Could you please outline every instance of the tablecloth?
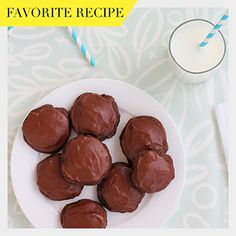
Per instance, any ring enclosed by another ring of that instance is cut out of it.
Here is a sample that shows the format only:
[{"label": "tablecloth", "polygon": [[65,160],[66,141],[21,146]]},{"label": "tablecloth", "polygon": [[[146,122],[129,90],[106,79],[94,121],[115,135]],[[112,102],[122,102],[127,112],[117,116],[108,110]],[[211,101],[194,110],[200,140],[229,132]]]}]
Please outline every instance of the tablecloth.
[{"label": "tablecloth", "polygon": [[[9,88],[9,129],[9,182],[8,199],[9,215],[8,219],[9,227],[14,228],[32,227],[17,203],[11,183],[10,172],[10,155],[14,137],[18,128],[29,110],[36,102],[53,89],[72,81],[94,77],[103,77],[121,80],[139,87],[151,95],[163,105],[175,122],[182,136],[186,155],[187,168],[185,186],[179,203],[176,209],[163,227],[168,228],[174,228],[191,227],[195,228],[210,227],[228,227],[228,188],[227,171],[221,142],[213,108],[217,103],[228,101],[228,79],[227,56],[211,79],[205,83],[194,86],[185,85],[177,79],[168,65],[169,60],[167,51],[168,39],[173,29],[179,24],[186,20],[194,18],[204,18],[216,23],[223,13],[225,9],[199,9],[168,8],[154,9],[142,8],[144,9],[134,9],[121,27],[74,27],[77,32],[97,61],[97,65],[94,69],[83,59],[79,50],[73,43],[64,27],[15,27],[9,36],[9,74],[8,78]],[[227,34],[228,28],[226,23],[222,31],[227,41]]]}]

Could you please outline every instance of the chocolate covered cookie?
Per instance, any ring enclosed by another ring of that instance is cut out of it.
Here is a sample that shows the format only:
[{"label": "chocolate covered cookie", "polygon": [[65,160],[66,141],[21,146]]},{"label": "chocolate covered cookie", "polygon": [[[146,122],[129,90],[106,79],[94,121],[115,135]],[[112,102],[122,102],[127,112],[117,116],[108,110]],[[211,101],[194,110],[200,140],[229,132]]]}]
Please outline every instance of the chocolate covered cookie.
[{"label": "chocolate covered cookie", "polygon": [[123,153],[125,154],[129,162],[131,165],[139,153],[145,150],[157,150],[161,151],[165,153],[168,149],[168,147],[165,130],[161,122],[155,118],[150,116],[138,116],[130,119],[124,128],[120,136],[120,142]]},{"label": "chocolate covered cookie", "polygon": [[145,151],[141,153],[134,163],[134,169],[132,175],[132,181],[137,188],[144,192],[149,193],[159,192],[168,186],[170,182],[174,179],[175,173],[172,159],[169,155],[165,154],[161,154],[153,150],[148,150],[150,151]]},{"label": "chocolate covered cookie", "polygon": [[70,199],[80,195],[81,192],[83,187],[79,184],[73,184],[69,182],[64,179],[61,173],[61,154],[58,153],[48,157],[45,159],[39,162],[37,166],[37,183],[40,190],[44,195],[53,200],[61,200]]},{"label": "chocolate covered cookie", "polygon": [[98,139],[92,136],[86,135],[79,135],[79,136],[70,140],[67,144],[63,150],[62,155],[62,165],[61,169],[63,174],[65,178],[74,183],[79,183],[83,185],[94,185],[100,182],[102,178],[106,176],[111,167],[112,162],[110,154],[108,149],[105,144],[104,144]]},{"label": "chocolate covered cookie", "polygon": [[107,222],[107,215],[105,210],[98,202],[87,199],[83,199],[76,202],[68,204],[64,207],[62,211],[60,216],[62,228],[106,228]]},{"label": "chocolate covered cookie", "polygon": [[61,149],[64,144],[65,144],[69,137],[69,118],[67,112],[64,108],[55,108],[51,105],[47,104],[40,107],[31,111],[28,115],[24,121],[22,129],[25,142],[32,148],[37,151],[44,153],[53,153]]},{"label": "chocolate covered cookie", "polygon": [[126,163],[118,162],[113,164],[111,169],[107,177],[97,186],[97,190],[98,198],[102,205],[111,211],[124,213],[125,212],[132,212],[136,210],[143,197],[144,197],[144,193],[139,190],[134,186],[132,184],[131,179],[132,169]]},{"label": "chocolate covered cookie", "polygon": [[120,119],[120,116],[117,105],[113,97],[104,94],[100,95],[93,93],[84,93],[77,98],[71,109],[70,115],[73,127],[77,134],[89,134],[94,136],[101,140],[103,140],[107,138],[111,138],[115,133]]}]

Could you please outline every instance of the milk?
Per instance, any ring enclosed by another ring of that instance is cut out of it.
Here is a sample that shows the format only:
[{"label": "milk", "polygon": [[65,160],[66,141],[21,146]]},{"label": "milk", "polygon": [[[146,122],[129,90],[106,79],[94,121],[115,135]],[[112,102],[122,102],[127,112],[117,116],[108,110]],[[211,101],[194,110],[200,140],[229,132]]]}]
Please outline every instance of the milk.
[{"label": "milk", "polygon": [[213,26],[210,22],[203,20],[192,20],[184,23],[175,29],[170,38],[169,45],[169,49],[171,60],[172,60],[175,72],[177,73],[179,78],[188,83],[197,83],[202,82],[208,79],[210,75],[210,73],[214,71],[223,59],[225,54],[225,42],[222,34],[218,31],[205,47],[199,47],[199,43],[201,43],[209,32],[210,32]]}]

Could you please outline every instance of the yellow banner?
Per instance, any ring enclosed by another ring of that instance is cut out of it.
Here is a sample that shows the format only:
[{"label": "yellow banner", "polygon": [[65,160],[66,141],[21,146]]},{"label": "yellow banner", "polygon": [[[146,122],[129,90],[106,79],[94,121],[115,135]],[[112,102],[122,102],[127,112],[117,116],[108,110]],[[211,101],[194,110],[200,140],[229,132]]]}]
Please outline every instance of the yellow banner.
[{"label": "yellow banner", "polygon": [[102,1],[94,0],[17,0],[6,0],[0,2],[0,26],[120,26],[125,20],[137,1],[138,0],[100,0]]}]

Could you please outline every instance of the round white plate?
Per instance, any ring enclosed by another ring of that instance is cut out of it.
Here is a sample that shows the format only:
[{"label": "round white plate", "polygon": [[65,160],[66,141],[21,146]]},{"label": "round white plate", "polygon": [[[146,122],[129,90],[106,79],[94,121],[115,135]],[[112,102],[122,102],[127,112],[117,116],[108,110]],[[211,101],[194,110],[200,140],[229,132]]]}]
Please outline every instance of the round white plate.
[{"label": "round white plate", "polygon": [[[127,161],[120,148],[119,137],[124,126],[131,117],[142,115],[150,115],[159,119],[163,124],[166,130],[169,147],[168,153],[172,156],[175,169],[175,178],[166,189],[158,193],[152,194],[146,194],[137,210],[132,213],[114,213],[107,211],[108,215],[108,228],[115,228],[159,227],[165,222],[176,206],[183,188],[185,175],[185,160],[182,142],[177,129],[171,118],[161,105],[153,98],[141,90],[129,84],[115,80],[105,79],[87,79],[74,82],[63,86],[51,92],[33,107],[34,108],[44,104],[52,104],[59,107],[64,107],[69,110],[76,98],[81,94],[85,92],[94,92],[100,94],[104,93],[113,96],[117,103],[121,114],[121,119],[115,136],[103,142],[108,145],[113,161]],[[85,186],[80,196],[70,200],[60,201],[54,201],[47,198],[39,192],[36,182],[35,171],[37,163],[46,156],[35,151],[26,144],[23,139],[21,126],[16,135],[12,151],[11,162],[11,174],[14,191],[19,204],[24,213],[35,228],[60,228],[60,212],[65,204],[76,201],[79,199],[86,198],[97,200],[96,191],[96,186]]]}]

